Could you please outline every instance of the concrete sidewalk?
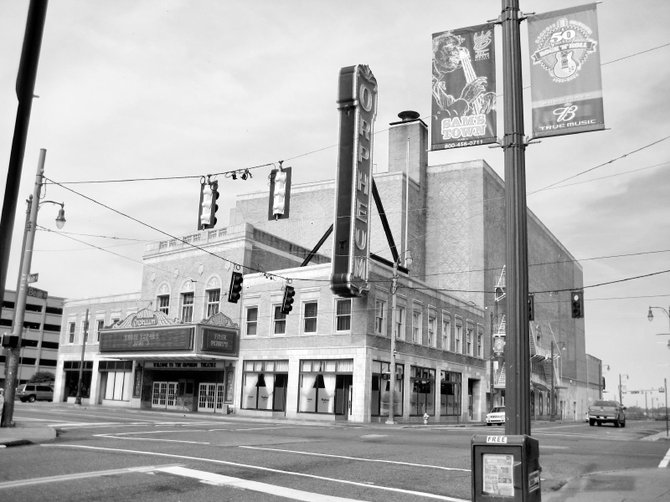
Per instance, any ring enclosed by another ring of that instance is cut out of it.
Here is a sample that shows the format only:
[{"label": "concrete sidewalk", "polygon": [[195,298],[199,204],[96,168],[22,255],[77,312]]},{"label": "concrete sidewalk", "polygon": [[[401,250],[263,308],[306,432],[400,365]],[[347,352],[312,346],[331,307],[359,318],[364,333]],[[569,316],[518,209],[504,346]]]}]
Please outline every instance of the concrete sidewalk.
[{"label": "concrete sidewalk", "polygon": [[55,429],[39,423],[15,421],[15,427],[0,427],[0,448],[41,443],[52,441],[56,438],[57,434]]}]

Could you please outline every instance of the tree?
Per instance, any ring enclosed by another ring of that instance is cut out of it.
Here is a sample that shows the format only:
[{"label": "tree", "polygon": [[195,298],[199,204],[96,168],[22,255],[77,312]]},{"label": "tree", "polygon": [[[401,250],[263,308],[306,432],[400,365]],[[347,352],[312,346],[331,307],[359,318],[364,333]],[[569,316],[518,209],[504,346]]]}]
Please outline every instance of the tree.
[{"label": "tree", "polygon": [[43,382],[52,382],[56,379],[53,373],[46,371],[41,371],[35,373],[28,381],[34,383]]}]

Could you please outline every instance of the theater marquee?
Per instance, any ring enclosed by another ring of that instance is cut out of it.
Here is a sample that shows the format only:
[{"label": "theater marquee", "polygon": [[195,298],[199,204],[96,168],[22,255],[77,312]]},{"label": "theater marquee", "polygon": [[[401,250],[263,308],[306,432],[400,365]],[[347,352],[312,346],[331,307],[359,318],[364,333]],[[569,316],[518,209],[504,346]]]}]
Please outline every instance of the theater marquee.
[{"label": "theater marquee", "polygon": [[338,104],[340,115],[339,151],[337,172],[334,232],[334,254],[332,262],[331,289],[337,295],[347,297],[360,296],[367,291],[369,252],[369,231],[371,176],[373,137],[373,129],[377,106],[377,82],[369,67],[365,65],[356,65],[340,69]]}]

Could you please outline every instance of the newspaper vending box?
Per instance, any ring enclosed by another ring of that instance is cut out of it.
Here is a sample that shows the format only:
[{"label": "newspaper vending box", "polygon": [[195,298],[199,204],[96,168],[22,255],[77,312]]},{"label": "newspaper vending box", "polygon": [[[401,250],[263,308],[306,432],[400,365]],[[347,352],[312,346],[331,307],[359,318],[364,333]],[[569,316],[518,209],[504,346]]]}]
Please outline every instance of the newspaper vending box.
[{"label": "newspaper vending box", "polygon": [[472,502],[514,501],[533,502],[541,500],[539,453],[539,444],[537,440],[527,435],[475,435],[472,439],[471,445],[472,463]]}]

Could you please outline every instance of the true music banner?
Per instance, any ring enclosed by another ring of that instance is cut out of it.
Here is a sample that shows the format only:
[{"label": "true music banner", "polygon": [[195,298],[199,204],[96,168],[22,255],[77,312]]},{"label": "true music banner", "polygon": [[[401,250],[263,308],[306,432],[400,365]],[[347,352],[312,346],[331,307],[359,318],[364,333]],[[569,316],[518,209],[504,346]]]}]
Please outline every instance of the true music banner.
[{"label": "true music banner", "polygon": [[596,5],[590,4],[531,16],[528,22],[531,68],[531,86],[533,137],[543,137],[570,134],[604,129],[604,122],[599,43],[598,39]]},{"label": "true music banner", "polygon": [[496,142],[496,91],[494,37],[493,24],[484,24],[451,31],[436,33],[432,36],[433,57],[432,62],[432,97],[431,146],[432,150],[471,146]]}]

